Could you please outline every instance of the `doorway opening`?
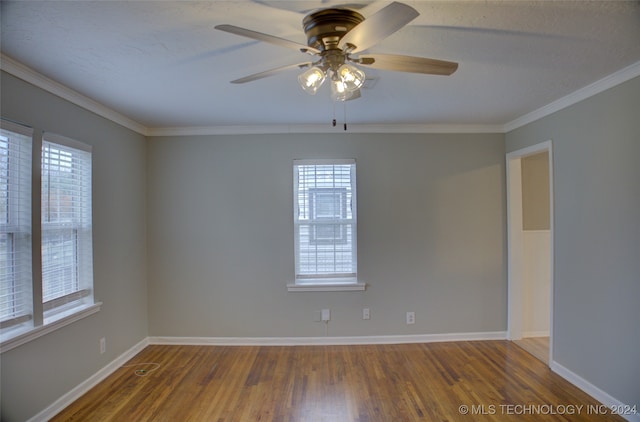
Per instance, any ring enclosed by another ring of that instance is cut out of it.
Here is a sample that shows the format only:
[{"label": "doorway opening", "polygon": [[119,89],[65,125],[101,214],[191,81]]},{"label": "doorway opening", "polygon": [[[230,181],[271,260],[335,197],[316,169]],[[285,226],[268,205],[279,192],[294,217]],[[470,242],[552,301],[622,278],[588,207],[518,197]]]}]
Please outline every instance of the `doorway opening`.
[{"label": "doorway opening", "polygon": [[530,147],[508,153],[506,157],[507,175],[508,264],[508,338],[548,365],[552,362],[553,340],[553,190],[552,141],[547,141]]}]

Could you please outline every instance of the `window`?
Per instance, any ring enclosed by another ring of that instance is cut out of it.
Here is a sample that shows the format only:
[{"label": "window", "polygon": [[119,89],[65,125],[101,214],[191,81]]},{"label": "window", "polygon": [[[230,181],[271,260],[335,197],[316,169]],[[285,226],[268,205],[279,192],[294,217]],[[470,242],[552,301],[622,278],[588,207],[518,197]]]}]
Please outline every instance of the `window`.
[{"label": "window", "polygon": [[32,319],[32,287],[31,204],[31,167],[32,129],[4,122],[0,131],[0,328],[7,329],[18,326]]},{"label": "window", "polygon": [[86,146],[56,135],[44,134],[42,146],[42,174],[41,201],[42,243],[41,247],[42,259],[42,276],[43,308],[46,316],[54,314],[56,310],[64,309],[67,304],[76,304],[91,295],[93,282],[92,259],[91,155],[90,149]]},{"label": "window", "polygon": [[[100,304],[93,303],[91,150],[89,146],[54,134],[35,135],[31,129],[3,120],[0,135],[0,351],[6,351],[99,310]],[[40,165],[32,166],[39,161]]]},{"label": "window", "polygon": [[294,215],[295,283],[288,286],[290,290],[364,290],[364,284],[357,282],[356,169],[355,160],[294,160]]},{"label": "window", "polygon": [[[348,243],[347,232],[347,225],[345,224],[338,226],[330,222],[337,220],[347,220],[347,188],[337,188],[327,187],[329,188],[309,188],[308,193],[310,220],[319,223],[314,225],[310,226],[310,243],[319,244],[331,244],[335,242],[342,244]],[[326,224],[321,223],[323,220],[329,222]]]}]

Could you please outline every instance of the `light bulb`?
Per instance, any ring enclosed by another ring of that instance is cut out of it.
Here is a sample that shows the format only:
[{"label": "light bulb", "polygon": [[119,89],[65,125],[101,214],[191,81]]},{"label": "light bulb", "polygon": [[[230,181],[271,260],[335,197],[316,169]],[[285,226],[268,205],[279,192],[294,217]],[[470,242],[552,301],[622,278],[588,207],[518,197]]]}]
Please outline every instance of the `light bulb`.
[{"label": "light bulb", "polygon": [[349,91],[346,90],[346,87],[343,81],[338,79],[333,79],[331,85],[332,90],[331,95],[332,100],[337,101],[346,101],[349,97]]},{"label": "light bulb", "polygon": [[344,64],[338,68],[337,73],[344,85],[344,89],[348,91],[354,91],[360,88],[363,84],[365,80],[365,73],[361,70],[354,66],[349,64]]},{"label": "light bulb", "polygon": [[314,66],[299,75],[298,78],[300,85],[307,93],[313,95],[317,92],[319,88],[323,83],[325,79],[325,74],[323,70],[316,66]]},{"label": "light bulb", "polygon": [[331,99],[335,101],[344,101],[356,99],[361,97],[361,93],[360,89],[358,89],[351,91],[345,89],[345,84],[341,81],[332,80],[331,89],[332,87]]}]

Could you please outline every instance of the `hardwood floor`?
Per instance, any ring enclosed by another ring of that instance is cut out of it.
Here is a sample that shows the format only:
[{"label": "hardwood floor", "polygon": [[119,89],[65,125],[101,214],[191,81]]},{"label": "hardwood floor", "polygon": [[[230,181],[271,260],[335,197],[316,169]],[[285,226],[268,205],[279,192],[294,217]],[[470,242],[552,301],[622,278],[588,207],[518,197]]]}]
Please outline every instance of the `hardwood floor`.
[{"label": "hardwood floor", "polygon": [[549,353],[550,341],[549,337],[528,337],[518,340],[514,340],[513,342],[543,362],[549,365]]},{"label": "hardwood floor", "polygon": [[527,420],[624,420],[616,416],[593,414],[602,408],[594,399],[550,371],[548,367],[509,341],[473,341],[467,342],[392,345],[336,346],[193,346],[151,345],[54,418],[53,421],[355,421],[486,421],[510,419]]}]

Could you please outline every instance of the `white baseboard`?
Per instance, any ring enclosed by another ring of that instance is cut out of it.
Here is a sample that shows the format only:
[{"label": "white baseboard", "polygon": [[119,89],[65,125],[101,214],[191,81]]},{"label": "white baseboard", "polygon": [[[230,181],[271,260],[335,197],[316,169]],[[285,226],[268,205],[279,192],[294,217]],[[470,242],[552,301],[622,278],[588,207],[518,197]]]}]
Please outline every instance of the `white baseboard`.
[{"label": "white baseboard", "polygon": [[528,337],[548,337],[550,336],[550,332],[551,331],[548,330],[544,331],[533,331],[523,332],[522,335],[523,338]]},{"label": "white baseboard", "polygon": [[[625,404],[613,397],[565,367],[554,361],[550,365],[550,369],[597,400],[610,409],[625,409]],[[640,422],[640,413],[630,415],[620,415],[626,419],[627,421]],[[633,406],[634,404],[629,405]]]},{"label": "white baseboard", "polygon": [[28,422],[33,422],[46,421],[52,418],[61,411],[79,398],[104,379],[114,372],[130,359],[144,349],[149,343],[149,339],[145,338],[133,347],[126,351],[86,380],[61,397],[39,413],[28,420]]},{"label": "white baseboard", "polygon": [[241,346],[267,345],[280,346],[311,345],[333,345],[398,344],[462,341],[487,340],[506,340],[506,332],[500,331],[498,332],[457,333],[415,335],[362,336],[338,337],[164,337],[160,336],[148,338],[150,344],[208,345]]}]

